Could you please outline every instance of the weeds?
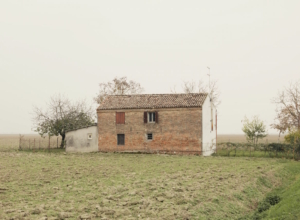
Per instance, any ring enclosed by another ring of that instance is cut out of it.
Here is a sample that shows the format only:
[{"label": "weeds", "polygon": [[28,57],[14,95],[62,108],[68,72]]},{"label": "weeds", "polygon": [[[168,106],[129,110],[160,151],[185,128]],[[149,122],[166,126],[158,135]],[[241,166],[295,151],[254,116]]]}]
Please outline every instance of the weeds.
[{"label": "weeds", "polygon": [[[288,164],[272,159],[255,159],[211,157],[207,158],[195,156],[174,156],[139,154],[114,154],[110,153],[66,154],[60,151],[55,153],[41,152],[21,152],[0,152],[0,219],[19,218],[37,219],[42,217],[53,218],[66,218],[77,219],[82,217],[93,218],[122,219],[138,218],[147,219],[181,219],[185,218],[208,219],[224,219],[225,214],[227,219],[232,219],[240,217],[255,210],[249,205],[256,199],[261,199],[282,180],[274,175]],[[272,183],[270,188],[263,186],[261,182],[257,177],[262,175],[261,172],[267,173],[266,179],[267,183]]]}]

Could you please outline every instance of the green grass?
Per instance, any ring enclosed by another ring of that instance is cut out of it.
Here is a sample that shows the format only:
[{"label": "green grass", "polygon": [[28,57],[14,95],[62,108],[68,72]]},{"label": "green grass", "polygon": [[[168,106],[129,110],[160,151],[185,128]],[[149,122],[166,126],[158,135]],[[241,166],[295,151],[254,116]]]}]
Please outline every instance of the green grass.
[{"label": "green grass", "polygon": [[[235,151],[234,149],[230,150],[224,149],[218,149],[216,154],[214,155],[217,156],[221,156],[240,157],[248,157],[267,158],[282,158],[293,159],[294,156],[292,152],[273,152],[257,151],[259,150],[253,151],[252,149],[251,153],[249,150],[237,150]],[[295,158],[298,158],[298,156],[299,155],[295,154]]]},{"label": "green grass", "polygon": [[[265,158],[177,156],[140,154],[87,153],[83,154],[66,154],[58,149],[55,153],[44,151],[37,152],[23,151],[0,152],[0,219],[20,218],[37,219],[47,216],[48,219],[57,219],[62,218],[77,219],[81,216],[85,217],[115,219],[208,219],[238,219],[244,216],[251,216],[257,208],[258,203],[264,199],[267,194],[283,185],[294,184],[299,163],[289,160]],[[273,208],[269,210],[271,217]]]},{"label": "green grass", "polygon": [[292,162],[287,164],[283,170],[282,170],[280,175],[285,179],[284,184],[279,188],[273,191],[281,197],[281,201],[277,205],[273,206],[267,211],[264,213],[266,214],[265,219],[295,219],[295,220],[300,218],[300,210],[299,206],[300,202],[300,162]]},{"label": "green grass", "polygon": [[[300,162],[295,161],[291,160],[295,156],[291,153],[278,152],[277,154],[273,152],[272,153],[261,151],[251,151],[253,152],[242,150],[233,150],[229,151],[224,149],[219,149],[217,154],[214,156],[238,157],[242,157],[261,158],[265,157],[274,158],[290,158],[280,160],[281,163],[286,163],[283,170],[282,168],[276,175],[282,179],[282,185],[277,187],[270,192],[269,195],[275,195],[280,197],[281,201],[275,205],[271,205],[269,209],[261,213],[259,213],[258,209],[252,214],[244,216],[246,220],[247,219],[300,219],[300,210],[299,206],[300,202]],[[272,188],[272,183],[266,178],[261,176],[257,178],[257,184],[265,187]],[[252,189],[247,189],[247,196],[251,196]],[[240,195],[234,195],[238,198],[242,198]],[[299,159],[296,154],[295,158]]]}]

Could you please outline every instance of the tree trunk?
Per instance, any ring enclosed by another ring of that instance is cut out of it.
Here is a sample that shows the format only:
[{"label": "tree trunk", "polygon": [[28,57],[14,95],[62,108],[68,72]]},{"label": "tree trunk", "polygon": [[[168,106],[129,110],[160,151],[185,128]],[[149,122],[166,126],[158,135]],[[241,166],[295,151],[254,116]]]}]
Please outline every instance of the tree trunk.
[{"label": "tree trunk", "polygon": [[62,138],[60,148],[64,148],[65,138],[65,134],[60,134]]}]

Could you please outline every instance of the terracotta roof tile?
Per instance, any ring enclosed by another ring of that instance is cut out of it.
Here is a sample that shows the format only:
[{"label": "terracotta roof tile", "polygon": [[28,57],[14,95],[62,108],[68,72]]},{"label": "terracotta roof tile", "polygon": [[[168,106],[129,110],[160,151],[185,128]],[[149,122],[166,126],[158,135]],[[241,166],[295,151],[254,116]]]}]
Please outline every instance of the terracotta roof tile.
[{"label": "terracotta roof tile", "polygon": [[117,95],[107,96],[103,102],[98,108],[98,110],[103,110],[124,109],[141,109],[164,108],[168,108],[191,107],[201,107],[207,97],[207,93],[191,93],[189,94],[152,94],[130,95]]}]

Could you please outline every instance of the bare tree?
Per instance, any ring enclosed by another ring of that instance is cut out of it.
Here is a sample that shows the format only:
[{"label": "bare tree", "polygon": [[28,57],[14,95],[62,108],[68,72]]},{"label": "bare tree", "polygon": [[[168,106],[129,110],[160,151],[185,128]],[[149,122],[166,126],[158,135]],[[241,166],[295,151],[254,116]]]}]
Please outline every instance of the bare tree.
[{"label": "bare tree", "polygon": [[47,110],[44,111],[43,109],[35,106],[33,108],[33,115],[34,131],[38,132],[42,136],[46,134],[50,136],[56,135],[56,136],[60,135],[62,137],[61,148],[65,147],[64,146],[65,134],[67,130],[70,130],[85,126],[93,125],[95,121],[95,112],[91,105],[89,107],[85,101],[81,101],[72,103],[70,100],[61,95],[57,95],[50,98],[50,101],[47,105]]},{"label": "bare tree", "polygon": [[174,85],[174,86],[170,88],[171,93],[177,93],[176,89],[176,85]]},{"label": "bare tree", "polygon": [[297,129],[295,130],[300,130],[300,80],[294,83],[290,83],[290,85],[282,91],[279,92],[277,96],[271,101],[277,105],[276,111],[276,115],[275,120],[273,124],[271,124],[271,127],[278,130],[279,131],[279,135],[284,132],[288,130]]},{"label": "bare tree", "polygon": [[205,87],[203,81],[200,80],[197,85],[195,81],[183,81],[182,88],[185,94],[186,93],[203,93],[207,92]]},{"label": "bare tree", "polygon": [[[182,85],[182,90],[183,88],[184,93],[210,93],[212,101],[216,107],[217,106],[220,105],[221,101],[220,100],[220,91],[218,87],[217,80],[214,80],[210,82],[210,85],[205,85],[203,81],[200,80],[197,84],[195,81],[184,81]],[[170,91],[173,92],[173,90]]]},{"label": "bare tree", "polygon": [[100,83],[99,86],[100,87],[98,95],[94,98],[95,102],[96,102],[100,105],[107,95],[122,95],[139,94],[143,92],[144,90],[139,83],[132,81],[133,80],[127,81],[127,77],[123,77],[119,78],[115,77],[111,82],[104,83]]}]

